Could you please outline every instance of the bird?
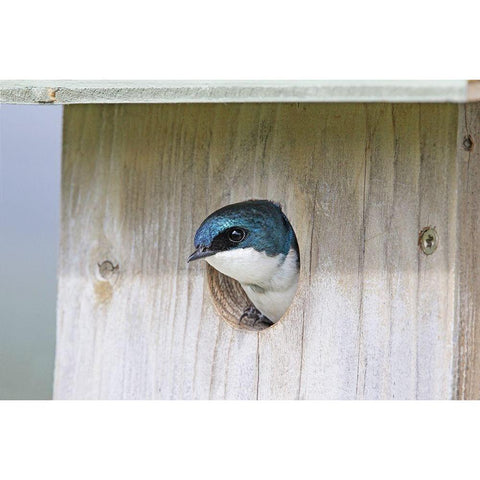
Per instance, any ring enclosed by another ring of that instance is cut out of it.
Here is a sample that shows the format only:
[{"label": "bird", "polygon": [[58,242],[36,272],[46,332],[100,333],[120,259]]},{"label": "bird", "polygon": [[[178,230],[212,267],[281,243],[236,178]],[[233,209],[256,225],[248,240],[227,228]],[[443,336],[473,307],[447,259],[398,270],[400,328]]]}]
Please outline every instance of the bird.
[{"label": "bird", "polygon": [[238,322],[245,323],[256,328],[266,328],[279,321],[290,305],[296,292],[300,267],[300,257],[298,243],[294,230],[279,203],[268,200],[253,199],[227,205],[210,214],[201,224],[194,236],[195,251],[189,256],[187,262],[203,259],[221,273],[238,281],[252,304],[246,307]]}]

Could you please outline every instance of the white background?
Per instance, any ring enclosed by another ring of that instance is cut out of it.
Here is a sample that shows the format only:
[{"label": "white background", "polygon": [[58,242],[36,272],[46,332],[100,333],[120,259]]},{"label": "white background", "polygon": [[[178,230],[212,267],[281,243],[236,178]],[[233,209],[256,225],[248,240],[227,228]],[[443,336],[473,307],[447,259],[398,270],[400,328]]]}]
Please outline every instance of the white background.
[{"label": "white background", "polygon": [[[218,1],[134,2],[111,1],[55,2],[44,3],[31,1],[2,4],[1,53],[0,73],[3,78],[106,79],[467,79],[480,78],[478,54],[478,1],[357,1],[305,2]],[[210,478],[235,479],[276,478],[376,478],[389,479],[470,478],[478,476],[477,459],[479,422],[478,403],[454,402],[300,402],[292,403],[164,402],[136,403],[58,402],[35,404],[4,403],[0,409],[1,478]]]}]

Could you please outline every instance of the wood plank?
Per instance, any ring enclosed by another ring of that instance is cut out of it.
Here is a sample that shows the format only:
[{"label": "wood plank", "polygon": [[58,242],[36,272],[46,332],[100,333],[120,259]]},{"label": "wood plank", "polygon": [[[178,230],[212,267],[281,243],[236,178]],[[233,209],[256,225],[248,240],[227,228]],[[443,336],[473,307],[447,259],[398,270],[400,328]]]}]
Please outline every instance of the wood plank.
[{"label": "wood plank", "polygon": [[[453,301],[453,271],[454,247],[451,243],[451,231],[455,229],[455,203],[450,196],[455,190],[455,175],[453,163],[456,127],[456,107],[448,109],[438,105],[402,106],[377,105],[369,108],[367,124],[364,220],[364,253],[361,314],[360,355],[357,396],[361,398],[451,398],[451,376],[445,374],[451,370]],[[412,248],[419,231],[427,225],[435,225],[442,242],[433,256],[426,256],[417,249]]]},{"label": "wood plank", "polygon": [[420,110],[420,132],[421,158],[419,182],[420,193],[418,231],[427,226],[435,226],[439,236],[439,245],[434,254],[428,256],[419,252],[418,275],[417,328],[417,375],[416,397],[422,399],[440,399],[453,397],[451,377],[440,372],[451,372],[453,367],[453,331],[455,279],[456,231],[456,199],[455,142],[457,131],[458,108],[452,105],[448,111],[440,105],[423,105]]},{"label": "wood plank", "polygon": [[456,327],[457,343],[455,368],[456,372],[455,383],[455,397],[459,399],[480,399],[480,248],[478,238],[480,230],[480,103],[462,106],[460,110],[457,147],[458,190],[458,237],[456,305]]},{"label": "wood plank", "polygon": [[[61,254],[60,258],[55,398],[267,399],[450,398],[452,394],[453,308],[452,262],[455,258],[455,202],[451,195],[455,179],[456,107],[452,105],[282,104],[244,104],[236,105],[111,105],[69,106],[65,108]],[[222,320],[211,302],[202,262],[186,265],[195,230],[207,214],[225,204],[253,197],[280,200],[297,233],[302,257],[300,287],[292,306],[279,324],[262,332],[238,331]],[[418,251],[418,231],[429,222],[437,227],[441,241],[437,251],[428,258]],[[107,259],[115,269],[98,268]]]},{"label": "wood plank", "polygon": [[0,80],[0,102],[5,103],[78,104],[87,103],[233,103],[258,102],[445,102],[463,103],[477,99],[475,83],[464,80],[303,80],[191,81],[102,81],[78,80]]},{"label": "wood plank", "polygon": [[480,80],[470,80],[469,82],[468,80],[467,91],[467,102],[479,102],[480,100]]}]

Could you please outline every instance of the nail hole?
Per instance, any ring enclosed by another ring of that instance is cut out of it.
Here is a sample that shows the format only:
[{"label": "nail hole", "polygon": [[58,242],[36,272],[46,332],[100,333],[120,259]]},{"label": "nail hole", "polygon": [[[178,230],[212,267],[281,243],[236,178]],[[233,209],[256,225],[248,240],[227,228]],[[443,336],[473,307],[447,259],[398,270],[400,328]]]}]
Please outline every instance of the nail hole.
[{"label": "nail hole", "polygon": [[468,135],[464,137],[462,144],[465,151],[471,151],[473,148],[473,140],[471,136],[469,135]]}]

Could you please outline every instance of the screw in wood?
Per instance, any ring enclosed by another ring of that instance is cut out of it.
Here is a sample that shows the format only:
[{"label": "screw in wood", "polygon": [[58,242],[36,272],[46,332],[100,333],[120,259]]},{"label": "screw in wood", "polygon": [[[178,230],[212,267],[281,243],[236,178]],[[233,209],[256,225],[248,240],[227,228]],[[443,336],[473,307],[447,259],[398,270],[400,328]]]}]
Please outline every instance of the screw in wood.
[{"label": "screw in wood", "polygon": [[465,151],[471,151],[473,148],[473,140],[471,136],[469,135],[468,135],[464,137],[462,144]]},{"label": "screw in wood", "polygon": [[419,239],[418,243],[422,251],[426,255],[430,255],[434,253],[438,246],[438,235],[434,227],[429,226],[421,230],[419,234]]},{"label": "screw in wood", "polygon": [[104,260],[101,264],[99,263],[97,264],[99,268],[99,272],[102,278],[107,279],[111,277],[112,277],[113,273],[119,269],[119,265],[118,264],[114,266],[112,262],[108,260]]}]

